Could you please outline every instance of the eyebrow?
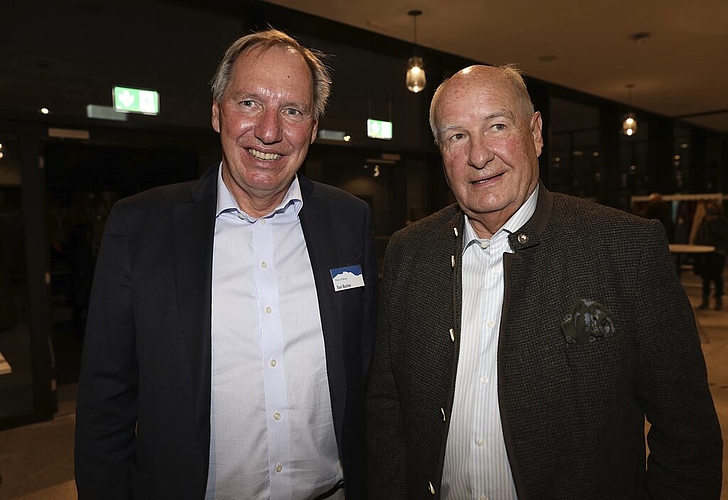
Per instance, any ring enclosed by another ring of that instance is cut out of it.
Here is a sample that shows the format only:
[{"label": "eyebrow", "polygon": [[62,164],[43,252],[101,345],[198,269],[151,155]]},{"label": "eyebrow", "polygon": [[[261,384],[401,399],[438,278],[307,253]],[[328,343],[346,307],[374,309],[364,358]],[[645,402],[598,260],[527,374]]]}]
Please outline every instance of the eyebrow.
[{"label": "eyebrow", "polygon": [[[232,92],[228,98],[232,101],[256,100],[265,98],[265,93],[262,93],[254,91],[245,91],[241,92]],[[280,109],[285,109],[291,107],[297,108],[306,113],[312,114],[313,105],[300,101],[291,100],[289,101],[284,101]]]},{"label": "eyebrow", "polygon": [[[509,112],[505,110],[498,110],[485,116],[482,121],[489,121],[494,119],[503,118],[513,119],[513,113]],[[450,131],[464,128],[463,125],[454,124],[452,125],[448,125],[439,129],[438,130],[438,134],[444,134]]]},{"label": "eyebrow", "polygon": [[459,129],[463,127],[459,125],[450,125],[445,127],[438,129],[438,135],[442,135],[452,130]]}]

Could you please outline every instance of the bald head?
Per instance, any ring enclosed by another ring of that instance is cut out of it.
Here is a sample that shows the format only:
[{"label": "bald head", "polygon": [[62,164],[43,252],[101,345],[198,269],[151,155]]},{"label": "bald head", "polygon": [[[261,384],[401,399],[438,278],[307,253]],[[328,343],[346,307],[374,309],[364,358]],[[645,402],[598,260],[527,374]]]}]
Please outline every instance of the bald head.
[{"label": "bald head", "polygon": [[528,119],[533,115],[534,109],[526,85],[520,72],[514,65],[509,64],[501,66],[475,65],[464,68],[442,83],[437,89],[432,99],[429,115],[430,125],[436,144],[440,143],[439,136],[440,132],[439,115],[441,103],[458,98],[465,94],[476,92],[502,92],[507,89],[513,100],[514,105],[523,118]]}]

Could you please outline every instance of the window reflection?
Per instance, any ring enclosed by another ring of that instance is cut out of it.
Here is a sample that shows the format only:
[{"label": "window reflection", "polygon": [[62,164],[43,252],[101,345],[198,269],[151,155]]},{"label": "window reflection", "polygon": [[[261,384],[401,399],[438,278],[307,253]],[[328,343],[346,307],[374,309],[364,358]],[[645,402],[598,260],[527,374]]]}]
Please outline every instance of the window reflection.
[{"label": "window reflection", "polygon": [[551,103],[551,157],[549,174],[550,186],[552,190],[594,200],[598,198],[602,179],[603,163],[599,133],[599,112],[598,108],[559,98],[552,98]]}]

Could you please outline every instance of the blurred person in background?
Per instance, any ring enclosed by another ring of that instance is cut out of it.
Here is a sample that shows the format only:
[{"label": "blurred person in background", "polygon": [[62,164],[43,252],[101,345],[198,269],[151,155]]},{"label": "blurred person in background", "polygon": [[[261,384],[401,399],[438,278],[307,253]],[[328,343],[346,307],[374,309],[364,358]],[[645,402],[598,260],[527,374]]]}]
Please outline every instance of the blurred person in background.
[{"label": "blurred person in background", "polygon": [[669,242],[672,242],[674,237],[674,225],[671,212],[670,205],[664,201],[662,195],[659,193],[653,193],[648,196],[648,201],[643,214],[643,217],[660,221],[666,233]]},{"label": "blurred person in background", "polygon": [[711,287],[713,292],[715,310],[722,310],[722,297],[724,293],[724,283],[723,276],[726,254],[728,250],[728,219],[724,215],[721,205],[715,202],[706,202],[705,214],[698,228],[695,238],[695,244],[702,245],[708,245],[716,248],[713,252],[696,255],[694,272],[702,277],[702,301],[698,309],[708,309],[710,305],[710,299]]}]

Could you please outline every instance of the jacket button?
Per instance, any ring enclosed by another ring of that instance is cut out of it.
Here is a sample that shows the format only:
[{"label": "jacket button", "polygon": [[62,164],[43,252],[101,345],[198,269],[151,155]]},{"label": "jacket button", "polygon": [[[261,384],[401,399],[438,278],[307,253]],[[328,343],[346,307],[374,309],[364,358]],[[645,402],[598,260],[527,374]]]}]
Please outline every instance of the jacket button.
[{"label": "jacket button", "polygon": [[429,492],[432,494],[430,495],[435,495],[435,490],[431,482],[429,482]]},{"label": "jacket button", "polygon": [[524,244],[526,244],[529,240],[529,239],[528,235],[522,233],[520,234],[519,234],[517,238],[519,243]]}]

